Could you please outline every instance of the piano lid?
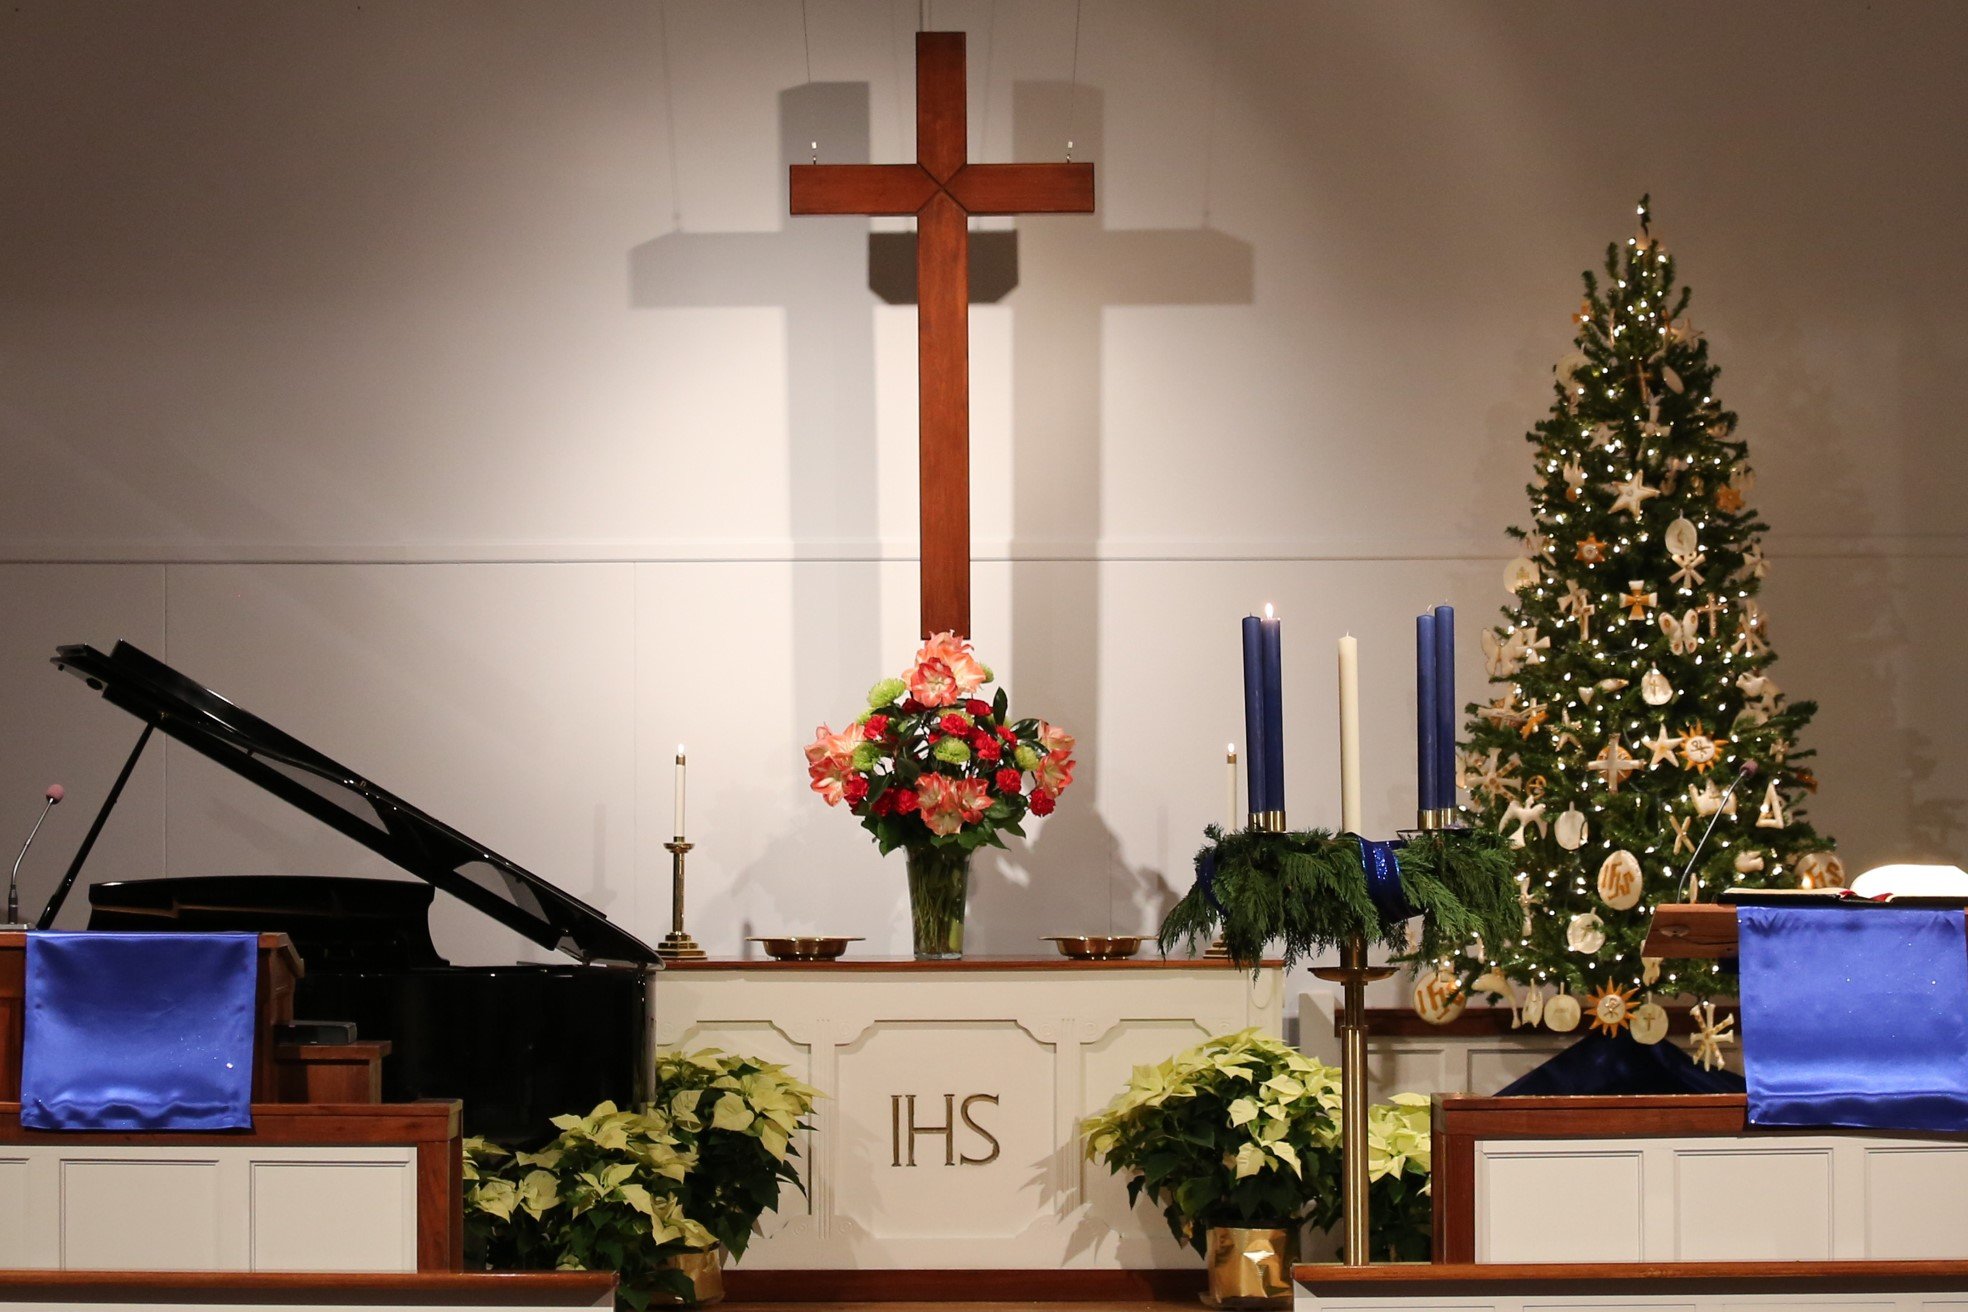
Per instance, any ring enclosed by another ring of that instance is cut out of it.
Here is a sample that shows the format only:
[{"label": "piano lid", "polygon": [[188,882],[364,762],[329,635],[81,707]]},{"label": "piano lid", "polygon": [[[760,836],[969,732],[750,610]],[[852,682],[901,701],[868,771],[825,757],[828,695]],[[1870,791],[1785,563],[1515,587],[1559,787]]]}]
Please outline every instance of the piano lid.
[{"label": "piano lid", "polygon": [[540,945],[564,951],[581,960],[661,965],[657,952],[594,909],[128,643],[119,641],[108,656],[87,645],[61,645],[51,662],[82,679],[112,703]]}]

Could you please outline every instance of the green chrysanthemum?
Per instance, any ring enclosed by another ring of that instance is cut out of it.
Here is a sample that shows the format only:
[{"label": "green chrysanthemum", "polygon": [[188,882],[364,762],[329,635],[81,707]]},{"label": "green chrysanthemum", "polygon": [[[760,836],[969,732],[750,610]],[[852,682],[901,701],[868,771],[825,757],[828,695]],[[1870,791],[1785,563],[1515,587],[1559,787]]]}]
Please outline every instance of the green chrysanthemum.
[{"label": "green chrysanthemum", "polygon": [[1041,759],[1040,753],[1030,746],[1020,745],[1013,751],[1013,758],[1019,769],[1029,772],[1036,769]]},{"label": "green chrysanthemum", "polygon": [[879,709],[898,701],[906,693],[906,684],[900,678],[886,678],[873,685],[868,693],[868,704],[871,709]]},{"label": "green chrysanthemum", "polygon": [[948,736],[938,741],[933,749],[933,755],[940,761],[951,764],[964,764],[971,759],[971,749],[963,740]]}]

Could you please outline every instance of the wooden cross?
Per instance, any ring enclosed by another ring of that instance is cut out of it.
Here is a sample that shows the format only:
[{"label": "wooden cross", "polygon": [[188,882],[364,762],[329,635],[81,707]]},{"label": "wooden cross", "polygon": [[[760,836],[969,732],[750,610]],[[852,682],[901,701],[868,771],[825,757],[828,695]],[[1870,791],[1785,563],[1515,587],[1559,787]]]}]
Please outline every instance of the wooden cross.
[{"label": "wooden cross", "polygon": [[962,33],[922,32],[917,35],[917,162],[897,165],[792,165],[789,180],[791,214],[914,215],[917,219],[921,625],[924,636],[943,631],[970,635],[970,589],[968,349],[968,220],[971,216],[1031,213],[1091,213],[1094,207],[1094,173],[1092,164],[972,164],[967,161],[965,38]]}]

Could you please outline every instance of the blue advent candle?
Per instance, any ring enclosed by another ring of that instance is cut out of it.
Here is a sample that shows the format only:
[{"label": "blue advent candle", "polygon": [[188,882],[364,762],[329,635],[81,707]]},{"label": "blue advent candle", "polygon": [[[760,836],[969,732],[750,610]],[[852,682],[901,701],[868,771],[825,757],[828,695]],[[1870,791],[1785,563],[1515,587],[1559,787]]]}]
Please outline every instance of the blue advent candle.
[{"label": "blue advent candle", "polygon": [[1267,792],[1266,761],[1266,731],[1268,723],[1264,705],[1264,683],[1262,663],[1262,622],[1255,616],[1246,616],[1242,622],[1242,643],[1245,713],[1245,743],[1248,809],[1253,812],[1262,810]]},{"label": "blue advent candle", "polygon": [[1416,618],[1417,714],[1417,784],[1418,806],[1421,811],[1432,811],[1439,806],[1436,796],[1438,746],[1437,741],[1437,657],[1435,635],[1436,623],[1434,615],[1425,613]]},{"label": "blue advent candle", "polygon": [[1267,605],[1267,614],[1262,623],[1262,660],[1264,680],[1264,711],[1266,722],[1266,736],[1264,741],[1267,800],[1263,809],[1279,813],[1285,809],[1284,770],[1284,753],[1282,729],[1282,691],[1281,620],[1271,615]]},{"label": "blue advent candle", "polygon": [[1437,807],[1447,809],[1456,807],[1455,760],[1457,735],[1455,681],[1455,615],[1453,607],[1441,604],[1434,609],[1435,624],[1437,713],[1437,777],[1434,789]]}]

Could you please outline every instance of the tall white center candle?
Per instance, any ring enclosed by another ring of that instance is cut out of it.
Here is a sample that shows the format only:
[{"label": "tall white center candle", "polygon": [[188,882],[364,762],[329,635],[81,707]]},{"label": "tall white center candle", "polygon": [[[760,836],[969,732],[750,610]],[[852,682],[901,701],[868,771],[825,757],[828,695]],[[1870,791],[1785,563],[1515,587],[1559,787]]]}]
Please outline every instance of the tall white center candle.
[{"label": "tall white center candle", "polygon": [[1227,782],[1227,805],[1224,829],[1226,833],[1235,832],[1243,828],[1238,815],[1238,788],[1237,751],[1234,743],[1229,743],[1226,750]]},{"label": "tall white center candle", "polygon": [[1358,646],[1354,637],[1347,633],[1338,643],[1341,810],[1341,824],[1344,831],[1359,834],[1363,828],[1361,775],[1359,741]]},{"label": "tall white center candle", "polygon": [[685,818],[686,758],[684,745],[679,744],[675,756],[674,799],[673,811],[674,819],[674,837],[676,841],[682,841],[686,832]]}]

